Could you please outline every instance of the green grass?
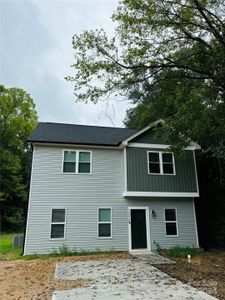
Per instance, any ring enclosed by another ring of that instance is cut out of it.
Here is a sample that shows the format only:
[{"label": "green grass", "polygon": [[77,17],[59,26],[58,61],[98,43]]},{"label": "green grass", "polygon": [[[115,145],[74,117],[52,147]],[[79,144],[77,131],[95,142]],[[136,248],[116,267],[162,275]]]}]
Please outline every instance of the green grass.
[{"label": "green grass", "polygon": [[16,259],[20,257],[22,250],[22,248],[13,248],[12,244],[13,242],[13,235],[15,234],[1,234],[0,237],[0,260],[5,259]]},{"label": "green grass", "polygon": [[114,251],[116,250],[112,249],[109,251],[100,251],[102,250],[96,248],[96,251],[84,251],[82,250],[78,251],[75,249],[72,251],[67,248],[66,245],[63,244],[58,250],[54,249],[48,254],[35,254],[23,256],[22,253],[22,248],[13,248],[12,243],[14,234],[1,234],[0,239],[0,260],[14,260],[21,259],[26,260],[43,259],[47,259],[51,257],[56,257],[77,256],[97,255],[106,254],[110,254],[123,253],[120,251]]},{"label": "green grass", "polygon": [[165,253],[167,255],[180,258],[185,258],[190,254],[192,256],[198,255],[199,254],[203,252],[203,249],[201,248],[196,248],[184,247],[176,246],[169,249],[164,249],[163,248],[162,253]]},{"label": "green grass", "polygon": [[100,248],[96,248],[95,251],[81,250],[77,251],[75,247],[72,251],[68,249],[66,245],[63,244],[58,250],[58,251],[55,249],[54,248],[50,254],[47,255],[50,257],[56,257],[77,256],[83,256],[94,255],[111,254],[118,254],[124,252],[122,251],[115,251],[113,248],[108,251],[101,251],[101,249]]}]

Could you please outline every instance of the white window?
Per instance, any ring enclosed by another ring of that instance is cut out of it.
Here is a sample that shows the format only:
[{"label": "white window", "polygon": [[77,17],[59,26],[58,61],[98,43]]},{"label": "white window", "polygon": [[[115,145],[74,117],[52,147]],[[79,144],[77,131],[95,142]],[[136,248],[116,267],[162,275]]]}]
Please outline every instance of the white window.
[{"label": "white window", "polygon": [[104,238],[108,237],[108,238],[112,236],[111,232],[112,228],[111,229],[112,223],[112,212],[111,208],[99,208],[98,211],[98,237],[104,237]]},{"label": "white window", "polygon": [[173,154],[169,152],[163,152],[149,151],[147,152],[148,160],[148,174],[152,174],[171,175],[175,175],[175,163]]},{"label": "white window", "polygon": [[63,153],[63,173],[76,173],[74,174],[83,173],[91,173],[91,151],[77,150],[76,151],[64,150]]},{"label": "white window", "polygon": [[166,235],[169,236],[178,236],[177,219],[177,214],[176,209],[174,209],[168,208],[170,209],[165,209],[165,217]]},{"label": "white window", "polygon": [[66,218],[65,213],[66,215],[66,210],[61,208],[54,208],[53,210],[52,208],[51,221],[51,231],[50,238],[53,239],[64,239],[65,237],[65,226]]}]

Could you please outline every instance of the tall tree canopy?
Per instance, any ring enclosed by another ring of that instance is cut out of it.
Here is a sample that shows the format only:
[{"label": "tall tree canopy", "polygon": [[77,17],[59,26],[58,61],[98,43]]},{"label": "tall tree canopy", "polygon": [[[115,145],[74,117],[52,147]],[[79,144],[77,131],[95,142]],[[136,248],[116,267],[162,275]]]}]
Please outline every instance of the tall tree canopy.
[{"label": "tall tree canopy", "polygon": [[[73,37],[73,47],[75,51],[75,61],[73,65],[76,75],[66,78],[74,82],[75,94],[78,101],[97,101],[110,93],[117,93],[124,94],[133,99],[136,104],[141,102],[149,96],[149,91],[154,90],[155,103],[158,102],[158,108],[164,103],[161,99],[161,89],[156,93],[155,85],[161,87],[161,82],[166,82],[170,89],[180,83],[180,88],[176,89],[176,104],[172,111],[166,115],[166,124],[174,130],[169,134],[178,136],[178,131],[182,133],[180,139],[182,144],[188,143],[188,137],[196,141],[203,131],[204,135],[210,127],[210,152],[216,156],[225,157],[224,127],[225,95],[225,0],[121,0],[112,18],[117,24],[115,36],[110,39],[103,29],[87,31]],[[208,151],[209,145],[204,150]],[[150,117],[148,121],[154,121]]]},{"label": "tall tree canopy", "polygon": [[[179,148],[183,148],[183,144],[188,144],[190,138],[200,144],[204,152],[220,159],[225,159],[225,110],[224,99],[219,101],[215,101],[217,94],[217,89],[212,85],[206,85],[204,80],[195,80],[182,77],[183,71],[178,70],[165,70],[158,74],[151,83],[145,84],[142,91],[135,87],[130,88],[129,97],[136,105],[127,112],[125,123],[128,127],[132,127],[141,128],[160,117],[166,119],[168,126],[164,126],[161,131],[167,141],[173,140]],[[174,77],[179,73],[180,79]],[[178,135],[182,132],[182,136]]]},{"label": "tall tree canopy", "polygon": [[33,100],[30,95],[23,90],[18,88],[7,88],[0,84],[0,151],[1,155],[0,160],[0,196],[1,222],[2,230],[21,230],[24,224],[24,217],[28,195],[28,191],[30,170],[30,152],[26,140],[28,136],[37,124],[37,114],[35,110],[35,106]]}]

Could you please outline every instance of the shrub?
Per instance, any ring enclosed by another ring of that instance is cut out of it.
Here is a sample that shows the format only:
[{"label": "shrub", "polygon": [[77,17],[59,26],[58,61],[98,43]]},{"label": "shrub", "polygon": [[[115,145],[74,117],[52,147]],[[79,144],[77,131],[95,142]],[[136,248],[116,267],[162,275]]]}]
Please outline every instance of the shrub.
[{"label": "shrub", "polygon": [[169,255],[170,256],[178,257],[183,258],[187,257],[190,253],[191,256],[193,256],[197,255],[203,252],[203,250],[202,248],[198,248],[184,247],[176,246],[169,249],[166,249],[164,250],[165,254]]}]

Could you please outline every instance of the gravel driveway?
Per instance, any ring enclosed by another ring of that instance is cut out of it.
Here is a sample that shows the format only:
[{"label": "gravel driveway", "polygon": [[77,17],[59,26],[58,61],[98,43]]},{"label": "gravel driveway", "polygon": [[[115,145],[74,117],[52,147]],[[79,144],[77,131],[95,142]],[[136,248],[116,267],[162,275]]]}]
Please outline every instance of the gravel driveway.
[{"label": "gravel driveway", "polygon": [[69,300],[73,299],[80,300],[132,300],[157,299],[162,300],[166,299],[205,300],[212,300],[217,298],[215,298],[179,281],[170,277],[152,265],[151,262],[146,260],[136,258],[134,259],[128,259],[92,261],[73,263],[58,263],[56,266],[55,277],[59,279],[77,280],[78,279],[90,279],[90,284],[88,287],[78,288],[70,290],[60,291],[53,292],[52,300]]}]

